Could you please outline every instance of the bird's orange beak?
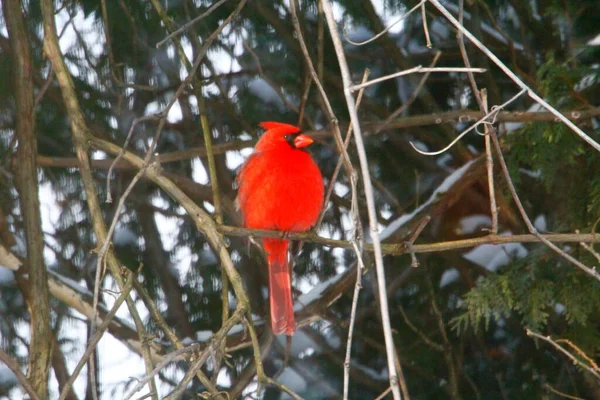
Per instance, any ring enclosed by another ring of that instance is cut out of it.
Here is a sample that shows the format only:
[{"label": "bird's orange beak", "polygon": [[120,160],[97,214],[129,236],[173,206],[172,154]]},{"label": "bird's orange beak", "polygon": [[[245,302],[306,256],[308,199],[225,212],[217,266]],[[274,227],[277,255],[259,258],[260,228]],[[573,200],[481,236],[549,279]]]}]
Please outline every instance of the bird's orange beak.
[{"label": "bird's orange beak", "polygon": [[299,134],[294,140],[294,146],[299,149],[299,148],[303,148],[308,146],[314,142],[314,140],[308,136],[304,134]]}]

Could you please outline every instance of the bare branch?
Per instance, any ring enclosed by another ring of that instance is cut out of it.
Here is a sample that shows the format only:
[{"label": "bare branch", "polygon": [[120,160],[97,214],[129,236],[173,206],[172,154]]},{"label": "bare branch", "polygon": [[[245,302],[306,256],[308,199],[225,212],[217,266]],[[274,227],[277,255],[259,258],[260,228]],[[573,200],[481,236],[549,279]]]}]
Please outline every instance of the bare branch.
[{"label": "bare branch", "polygon": [[410,143],[414,150],[421,154],[431,156],[442,154],[448,150],[464,137],[466,134],[475,129],[481,124],[494,124],[496,114],[523,94],[524,94],[526,90],[522,90],[504,103],[498,106],[492,107],[492,111],[488,113],[482,118],[465,130],[458,135],[453,141],[441,150],[429,152],[420,150],[411,142]]},{"label": "bare branch", "polygon": [[[417,98],[420,92],[431,74],[431,72],[426,72],[422,77],[420,81],[414,90],[410,98],[406,101],[396,110],[387,117],[381,126],[377,129],[375,133],[379,133],[386,126],[384,125],[388,123],[408,109]],[[429,66],[429,68],[434,68],[441,55],[439,50],[435,55],[432,61]]]},{"label": "bare branch", "polygon": [[[482,237],[422,244],[412,244],[412,250],[416,253],[428,253],[464,249],[486,244],[499,245],[509,243],[532,243],[541,242],[538,236],[533,234],[505,235],[490,234]],[[245,237],[249,236],[260,237],[283,238],[321,244],[325,246],[338,248],[353,249],[353,243],[349,241],[325,238],[310,232],[304,233],[290,233],[278,231],[251,229],[224,225],[217,229],[225,235],[232,236]],[[547,241],[557,243],[600,243],[600,234],[585,233],[539,234]],[[381,244],[383,254],[400,255],[409,253],[405,242],[393,244]],[[364,250],[374,252],[374,244],[364,243]]]},{"label": "bare branch", "polygon": [[22,372],[18,363],[7,353],[0,347],[0,359],[15,375],[19,383],[32,400],[40,400],[35,390],[27,378]]},{"label": "bare branch", "polygon": [[109,312],[104,319],[104,320],[92,337],[88,342],[88,346],[69,378],[64,387],[60,396],[59,400],[65,400],[69,394],[71,387],[77,378],[79,374],[92,355],[98,342],[100,341],[105,332],[108,328],[114,316],[129,294],[129,293],[133,287],[133,281],[135,278],[131,272],[129,276],[123,291],[117,299]]},{"label": "bare branch", "polygon": [[451,67],[435,67],[433,68],[418,66],[405,70],[378,78],[372,80],[364,83],[350,86],[349,89],[352,92],[371,85],[377,83],[387,80],[415,73],[447,72],[469,72],[482,73],[486,71],[486,69],[480,68],[473,68]]},{"label": "bare branch", "polygon": [[421,7],[428,0],[423,0],[415,6],[393,23],[382,31],[373,37],[369,39],[362,42],[353,42],[348,38],[346,30],[343,31],[344,39],[349,43],[356,46],[361,46],[369,43],[377,39],[387,33],[390,29],[410,15],[412,13]]},{"label": "bare branch", "polygon": [[337,26],[329,0],[323,0],[323,7],[339,63],[344,85],[344,93],[354,132],[355,140],[363,177],[369,217],[371,238],[374,246],[375,258],[382,322],[386,347],[390,384],[395,400],[401,399],[398,381],[398,373],[395,367],[394,360],[395,354],[390,321],[386,291],[385,276],[375,208],[374,198],[367,158],[363,141],[361,128],[355,106],[355,101],[351,93],[351,87],[352,83],[342,44],[337,31]]},{"label": "bare branch", "polygon": [[545,238],[539,233],[532,223],[525,210],[516,191],[506,164],[499,141],[494,131],[491,131],[492,140],[494,144],[502,170],[508,185],[510,192],[525,223],[530,233],[536,237],[549,248],[559,255],[599,281],[600,281],[600,273],[594,268],[589,268],[581,262],[573,257]]},{"label": "bare branch", "polygon": [[544,387],[544,388],[562,397],[573,400],[586,400],[580,397],[569,395],[565,393],[559,391],[553,388],[550,384],[546,383],[545,382]]},{"label": "bare branch", "polygon": [[[493,168],[493,161],[491,139],[491,131],[496,128],[485,123],[484,127],[485,137],[486,165],[488,182],[488,186],[490,202],[490,208],[492,223],[491,234],[498,234],[498,210],[496,201]],[[488,114],[487,90],[483,89],[481,92],[481,102],[483,107],[482,111]]]},{"label": "bare branch", "polygon": [[515,74],[480,41],[457,21],[451,13],[437,0],[429,0],[431,4],[435,6],[445,17],[493,62],[512,80],[524,91],[526,91],[530,97],[541,105],[564,123],[586,142],[599,152],[600,150],[600,145],[562,114],[535,93]]},{"label": "bare branch", "polygon": [[242,320],[244,314],[248,311],[245,306],[238,305],[238,307],[229,320],[225,321],[217,333],[214,334],[209,344],[194,362],[176,388],[167,395],[164,399],[167,400],[174,400],[180,397],[187,386],[192,380],[197,369],[201,368],[212,353],[217,348],[219,344],[224,338],[228,331],[232,328],[234,324]]},{"label": "bare branch", "polygon": [[574,356],[567,350],[561,346],[549,336],[544,336],[538,333],[534,332],[527,328],[526,332],[528,336],[537,338],[550,344],[558,350],[567,356],[575,364],[580,366],[592,374],[596,379],[600,379],[600,371],[584,363],[576,357]]},{"label": "bare branch", "polygon": [[43,254],[44,246],[38,189],[38,174],[36,160],[37,151],[36,120],[33,73],[34,62],[31,55],[30,40],[20,0],[5,0],[2,5],[11,46],[12,67],[16,113],[16,136],[18,140],[17,156],[19,164],[17,184],[19,195],[20,212],[22,216],[28,259],[28,272],[30,276],[31,287],[24,292],[31,318],[28,369],[28,377],[38,397],[44,398],[48,397],[48,379],[51,363],[52,341],[48,339],[52,334],[50,323],[50,310],[47,272]]},{"label": "bare branch", "polygon": [[172,38],[177,35],[188,29],[196,23],[200,21],[208,16],[220,6],[228,0],[220,0],[215,3],[211,5],[207,11],[190,21],[186,23],[179,28],[168,35],[162,40],[156,44],[156,48],[159,48]]},{"label": "bare branch", "polygon": [[428,26],[427,19],[426,6],[423,1],[421,4],[421,10],[422,20],[424,31],[426,42],[426,47],[430,49],[432,48]]}]

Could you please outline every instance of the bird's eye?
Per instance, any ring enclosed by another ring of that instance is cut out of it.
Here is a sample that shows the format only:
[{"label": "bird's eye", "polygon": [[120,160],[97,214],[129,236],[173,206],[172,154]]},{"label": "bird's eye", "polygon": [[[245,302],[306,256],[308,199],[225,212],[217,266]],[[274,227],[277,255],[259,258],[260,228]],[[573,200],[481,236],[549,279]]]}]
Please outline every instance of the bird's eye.
[{"label": "bird's eye", "polygon": [[291,139],[291,135],[287,134],[289,135],[284,135],[283,138],[287,141],[289,141]]}]

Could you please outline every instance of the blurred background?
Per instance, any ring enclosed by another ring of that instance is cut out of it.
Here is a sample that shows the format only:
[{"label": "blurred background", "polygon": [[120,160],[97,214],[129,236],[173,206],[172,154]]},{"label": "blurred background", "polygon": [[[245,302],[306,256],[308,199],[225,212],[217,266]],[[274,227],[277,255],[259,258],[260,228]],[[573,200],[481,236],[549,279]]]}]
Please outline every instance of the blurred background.
[{"label": "blurred background", "polygon": [[[511,243],[416,255],[421,266],[412,269],[410,255],[384,256],[388,299],[397,355],[411,399],[488,399],[563,398],[558,392],[585,399],[600,399],[598,379],[547,344],[528,337],[525,329],[569,341],[569,348],[587,364],[595,360],[600,344],[600,290],[599,283],[539,243]],[[261,133],[258,122],[270,120],[296,124],[318,140],[310,149],[329,185],[338,157],[328,116],[300,49],[288,2],[250,0],[209,46],[197,72],[169,112],[156,149],[164,174],[210,214],[214,211],[203,129],[211,135],[225,225],[241,225],[235,206],[235,175]],[[415,243],[441,242],[485,236],[491,225],[483,136],[471,133],[442,155],[424,156],[412,149],[438,151],[481,116],[466,73],[411,74],[367,87],[358,113],[364,132],[383,243],[403,243],[427,214],[432,218]],[[156,47],[170,32],[206,12],[213,2],[198,0],[67,0],[54,3],[59,43],[89,129],[96,136],[122,147],[135,119],[161,112],[171,99],[209,37],[239,4],[237,0],[226,1],[179,35]],[[23,1],[34,83],[39,191],[45,262],[49,276],[53,355],[49,380],[50,398],[56,398],[85,349],[90,328],[83,304],[91,305],[98,247],[83,189],[68,115],[59,86],[43,50],[42,12],[38,1]],[[600,138],[600,3],[595,0],[468,0],[441,3],[512,70],[538,94],[569,117],[597,142]],[[355,252],[308,242],[294,256],[294,284],[297,318],[302,327],[293,337],[288,358],[285,337],[270,338],[268,330],[267,274],[264,259],[245,237],[226,237],[229,251],[243,279],[265,357],[265,372],[307,399],[336,399],[342,396],[344,359],[356,267]],[[115,230],[113,248],[121,265],[138,272],[137,279],[176,335],[186,344],[205,341],[222,326],[222,271],[214,252],[181,206],[149,180],[141,179],[127,199]],[[530,112],[545,110],[523,95],[508,107],[496,120],[502,148],[526,211],[539,232],[592,232],[600,216],[600,159],[597,152],[561,123],[548,116],[536,119]],[[372,79],[417,66],[464,67],[456,30],[430,3],[425,5],[431,48],[427,46],[421,11],[413,13],[372,43],[356,46],[391,25],[419,2],[398,0],[350,1],[333,2],[353,80],[358,83],[368,67]],[[3,3],[0,32],[0,244],[26,263],[24,223],[17,186],[18,172],[14,68]],[[124,306],[97,347],[95,388],[85,367],[68,399],[121,398],[145,375],[138,332]],[[358,307],[350,373],[350,399],[373,399],[385,392],[389,384],[372,257],[367,255]],[[344,133],[349,122],[337,60],[319,0],[296,0],[299,21],[313,63]],[[290,398],[272,385],[258,393],[249,336],[237,325],[227,338],[227,358],[203,367],[215,385],[235,398]],[[23,295],[28,276],[0,265],[0,346],[25,368],[29,357],[30,317]],[[488,69],[474,76],[479,88],[487,89],[489,107],[504,103],[521,89],[466,39],[466,50],[472,66]],[[317,234],[327,238],[348,239],[351,231],[349,178],[342,169]],[[496,164],[495,173],[500,235],[528,233]],[[105,203],[107,175],[113,156],[91,147],[93,174],[106,224],[113,219],[118,202]],[[165,354],[175,349],[158,325],[138,289],[131,292],[155,352]],[[144,157],[159,123],[151,119],[137,124],[127,150]],[[156,376],[160,398],[180,382],[190,363],[172,362]],[[109,190],[118,200],[138,170],[123,162],[113,170]],[[20,399],[25,395],[11,370],[0,363],[0,398]],[[103,280],[99,308],[109,310],[119,293],[110,272]],[[559,246],[591,268],[600,262],[578,243]],[[185,389],[184,398],[195,398],[207,388],[196,379]],[[363,194],[359,196],[362,225],[369,226]],[[353,142],[348,149],[355,167],[358,162]],[[229,305],[232,311],[237,299],[229,289]]]}]

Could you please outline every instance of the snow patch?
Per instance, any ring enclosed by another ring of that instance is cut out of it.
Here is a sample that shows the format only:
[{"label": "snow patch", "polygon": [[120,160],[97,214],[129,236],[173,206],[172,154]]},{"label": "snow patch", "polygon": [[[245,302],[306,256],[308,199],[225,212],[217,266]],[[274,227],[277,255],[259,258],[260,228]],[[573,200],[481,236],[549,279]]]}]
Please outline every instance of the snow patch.
[{"label": "snow patch", "polygon": [[248,88],[250,92],[268,104],[272,104],[276,105],[279,109],[284,110],[284,104],[281,98],[275,89],[268,84],[264,79],[257,77],[248,82]]},{"label": "snow patch", "polygon": [[317,285],[309,292],[298,297],[295,303],[294,307],[294,311],[297,312],[301,310],[308,305],[318,299],[327,288],[332,285],[336,283],[344,274],[338,274]]},{"label": "snow patch", "polygon": [[347,37],[350,41],[357,42],[363,42],[372,38],[372,37],[376,35],[369,29],[363,26],[358,26],[351,31],[347,32]]},{"label": "snow patch", "polygon": [[304,378],[299,374],[292,368],[288,367],[283,371],[279,377],[278,382],[286,386],[295,392],[302,392],[307,389],[308,385]]},{"label": "snow patch", "polygon": [[428,152],[430,151],[428,146],[423,142],[418,140],[413,140],[412,143],[415,148],[419,150],[424,152]]},{"label": "snow patch", "polygon": [[17,384],[17,380],[16,376],[12,370],[8,367],[5,365],[0,365],[0,386],[6,387],[7,386],[11,386]]},{"label": "snow patch", "polygon": [[394,221],[380,233],[380,240],[384,240],[388,238],[421,211],[427,207],[438,198],[439,195],[448,191],[452,186],[455,183],[462,177],[474,162],[476,160],[472,160],[467,163],[449,175],[442,183],[432,194],[426,202],[409,214],[405,214]]},{"label": "snow patch", "polygon": [[[516,130],[521,128],[524,124],[525,123],[519,122],[505,122],[504,124],[504,128],[506,133],[511,133]],[[534,103],[533,105],[528,108],[527,112],[542,112],[546,110],[538,103]]]},{"label": "snow patch", "polygon": [[474,233],[479,231],[483,227],[490,227],[492,223],[491,218],[486,215],[480,214],[478,215],[474,215],[463,218],[460,221],[460,234],[466,235]]},{"label": "snow patch", "polygon": [[535,228],[540,232],[546,232],[548,229],[548,225],[547,220],[545,215],[541,214],[535,218],[534,223],[533,223]]},{"label": "snow patch", "polygon": [[442,288],[449,285],[454,282],[457,281],[460,275],[459,272],[456,268],[452,268],[447,270],[442,274],[440,281],[439,287]]},{"label": "snow patch", "polygon": [[125,227],[121,224],[117,224],[115,231],[113,235],[113,241],[115,245],[120,246],[126,246],[132,244],[137,244],[138,238],[131,230]]},{"label": "snow patch", "polygon": [[533,171],[522,168],[521,169],[520,167],[519,172],[531,178],[537,179],[541,177],[542,173],[541,169],[540,169]]},{"label": "snow patch", "polygon": [[[292,341],[290,351],[290,355],[294,357],[299,357],[306,349],[311,348],[313,349],[313,352],[318,353],[321,351],[321,346],[302,330],[297,330],[292,337]],[[285,335],[280,335],[276,338],[282,346],[286,348],[286,339]]]},{"label": "snow patch", "polygon": [[[464,258],[493,272],[497,271],[501,267],[508,264],[513,258],[522,258],[528,255],[528,251],[521,243],[509,243],[500,245],[488,244],[481,245],[463,255]],[[504,232],[501,236],[511,235],[511,232]]]},{"label": "snow patch", "polygon": [[0,265],[0,287],[5,286],[11,286],[15,281],[15,276],[13,271],[7,268]]},{"label": "snow patch", "polygon": [[587,42],[587,45],[592,46],[600,46],[600,34],[599,34],[592,39]]},{"label": "snow patch", "polygon": [[51,269],[47,269],[48,273],[60,281],[71,289],[83,295],[93,297],[93,293],[83,286],[74,280],[70,278],[64,276],[58,273]]},{"label": "snow patch", "polygon": [[214,332],[206,330],[204,331],[197,331],[196,334],[196,340],[200,342],[204,342],[210,339]]}]

